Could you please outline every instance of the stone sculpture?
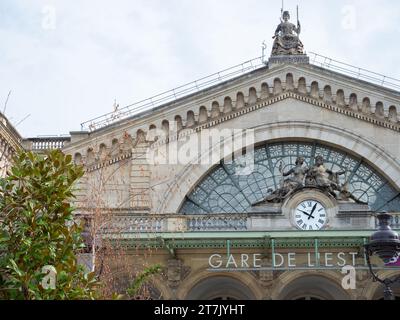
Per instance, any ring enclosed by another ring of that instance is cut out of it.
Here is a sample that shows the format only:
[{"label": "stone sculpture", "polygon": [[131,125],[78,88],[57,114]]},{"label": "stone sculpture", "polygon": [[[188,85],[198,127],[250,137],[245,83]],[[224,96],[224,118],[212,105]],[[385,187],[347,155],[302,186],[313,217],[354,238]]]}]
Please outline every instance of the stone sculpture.
[{"label": "stone sculpture", "polygon": [[282,163],[280,167],[280,171],[283,177],[287,177],[290,176],[290,178],[282,180],[281,187],[266,198],[266,202],[281,202],[291,194],[297,190],[302,189],[305,185],[305,180],[306,176],[310,169],[306,166],[304,166],[304,161],[305,161],[303,157],[298,157],[295,163],[295,167],[287,172],[283,172],[282,167]]},{"label": "stone sculpture", "polygon": [[289,11],[285,11],[282,16],[283,20],[278,26],[275,32],[274,41],[272,52],[272,56],[283,55],[304,55],[304,47],[302,43],[299,38],[301,31],[301,26],[299,20],[297,23],[297,27],[289,21],[290,19],[290,15]]},{"label": "stone sculpture", "polygon": [[347,201],[352,200],[357,203],[362,203],[348,191],[348,182],[342,185],[340,184],[339,177],[347,172],[346,170],[335,172],[326,168],[324,164],[324,159],[321,155],[315,157],[314,165],[310,168],[304,165],[305,161],[303,157],[298,157],[294,167],[287,172],[283,172],[281,163],[280,170],[282,177],[290,177],[282,180],[280,188],[274,191],[271,190],[269,195],[263,201],[256,204],[255,205],[262,203],[281,203],[292,194],[305,188],[316,188],[333,197],[338,200]]}]

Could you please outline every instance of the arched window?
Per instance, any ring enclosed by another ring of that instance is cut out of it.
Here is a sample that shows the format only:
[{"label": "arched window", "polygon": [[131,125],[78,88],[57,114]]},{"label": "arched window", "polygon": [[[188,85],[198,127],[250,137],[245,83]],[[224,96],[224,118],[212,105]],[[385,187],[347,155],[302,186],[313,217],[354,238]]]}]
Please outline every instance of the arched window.
[{"label": "arched window", "polygon": [[[302,156],[308,167],[312,165],[316,155],[324,156],[326,168],[334,172],[347,170],[347,174],[340,177],[340,184],[344,184],[348,180],[349,191],[360,201],[368,203],[372,210],[384,210],[394,212],[400,212],[400,198],[395,188],[379,173],[361,159],[340,150],[316,143],[294,142],[281,142],[259,146],[253,153],[238,157],[231,163],[222,162],[217,166],[201,181],[195,187],[187,197],[180,210],[181,214],[204,214],[245,213],[250,211],[253,204],[263,200],[274,190],[278,189],[282,177],[279,164],[283,163],[283,168],[286,172],[295,165],[297,157]],[[245,166],[249,166],[249,175],[236,175],[237,171],[242,173]],[[254,168],[252,162],[248,159],[254,159]]]}]

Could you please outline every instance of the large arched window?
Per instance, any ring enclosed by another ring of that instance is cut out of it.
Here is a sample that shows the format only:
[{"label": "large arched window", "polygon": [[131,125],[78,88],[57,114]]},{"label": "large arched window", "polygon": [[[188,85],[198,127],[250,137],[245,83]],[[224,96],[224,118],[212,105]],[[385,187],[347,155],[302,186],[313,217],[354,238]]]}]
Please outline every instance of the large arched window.
[{"label": "large arched window", "polygon": [[[237,158],[231,163],[222,162],[209,173],[194,189],[187,197],[180,210],[181,214],[202,214],[247,213],[253,204],[263,200],[272,190],[276,190],[280,184],[282,177],[279,169],[281,162],[285,171],[295,165],[296,157],[303,156],[307,165],[311,167],[316,156],[320,155],[324,157],[326,167],[334,172],[347,170],[347,174],[339,178],[342,184],[348,181],[349,191],[358,199],[369,204],[371,210],[385,210],[391,212],[400,212],[400,194],[387,180],[362,159],[346,153],[337,149],[317,143],[295,142],[282,142],[268,144],[256,148],[254,152]],[[247,175],[237,175],[238,171],[243,173],[243,167],[252,167],[250,159],[254,159],[254,168]]]}]

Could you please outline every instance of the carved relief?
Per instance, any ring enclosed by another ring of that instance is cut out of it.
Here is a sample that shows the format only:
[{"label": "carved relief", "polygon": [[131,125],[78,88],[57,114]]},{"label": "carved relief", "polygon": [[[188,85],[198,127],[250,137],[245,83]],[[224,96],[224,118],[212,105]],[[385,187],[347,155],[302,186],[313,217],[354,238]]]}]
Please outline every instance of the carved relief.
[{"label": "carved relief", "polygon": [[169,260],[168,261],[168,266],[166,272],[162,273],[166,276],[164,277],[168,282],[168,286],[171,288],[178,288],[181,283],[181,282],[185,280],[190,273],[191,272],[191,268],[187,266],[184,266],[182,260],[176,259],[171,259]]}]

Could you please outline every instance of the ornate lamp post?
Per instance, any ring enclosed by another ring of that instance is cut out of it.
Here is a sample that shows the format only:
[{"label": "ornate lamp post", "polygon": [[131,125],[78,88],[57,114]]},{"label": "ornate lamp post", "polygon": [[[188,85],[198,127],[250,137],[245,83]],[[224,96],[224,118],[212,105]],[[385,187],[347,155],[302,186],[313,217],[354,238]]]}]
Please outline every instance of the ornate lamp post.
[{"label": "ornate lamp post", "polygon": [[365,245],[365,249],[368,266],[374,280],[381,283],[385,286],[384,293],[384,300],[395,300],[391,287],[391,285],[400,280],[400,276],[395,279],[382,279],[374,272],[371,264],[370,257],[374,255],[378,256],[386,265],[400,256],[400,242],[399,235],[391,229],[390,225],[391,215],[387,213],[381,213],[377,216],[379,223],[378,229],[371,237],[369,243]]}]

